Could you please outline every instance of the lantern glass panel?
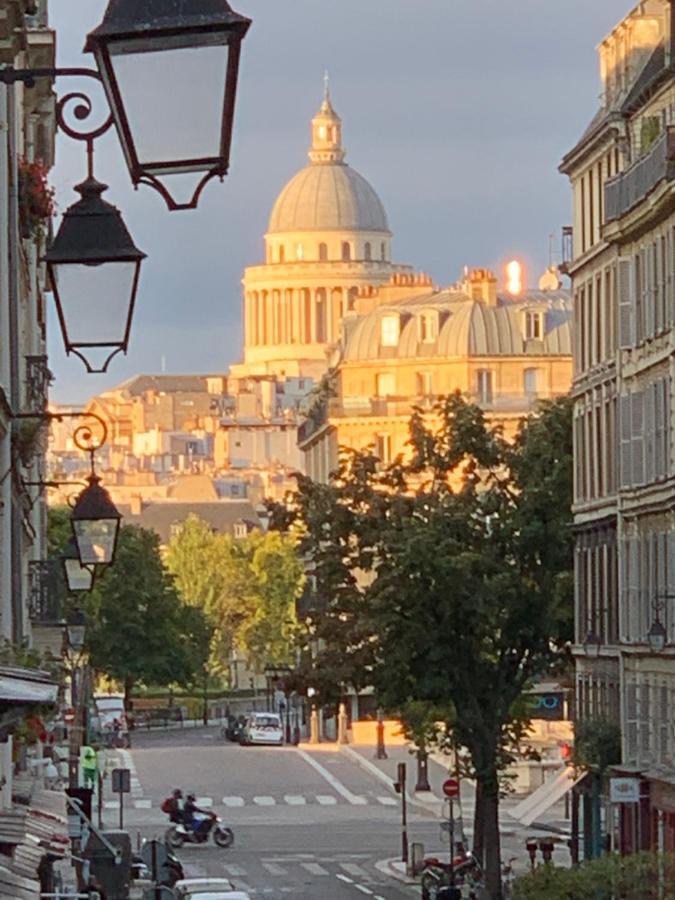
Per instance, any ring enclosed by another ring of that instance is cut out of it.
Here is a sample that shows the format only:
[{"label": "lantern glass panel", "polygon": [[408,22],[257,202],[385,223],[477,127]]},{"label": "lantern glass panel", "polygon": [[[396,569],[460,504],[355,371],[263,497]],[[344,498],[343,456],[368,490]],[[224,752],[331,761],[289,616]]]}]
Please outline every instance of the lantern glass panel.
[{"label": "lantern glass panel", "polygon": [[119,523],[119,519],[73,519],[73,526],[82,565],[108,565],[113,561],[116,540]]},{"label": "lantern glass panel", "polygon": [[79,559],[65,559],[64,562],[67,582],[69,590],[73,592],[86,591],[90,591],[93,584],[93,574],[91,570],[80,563]]},{"label": "lantern glass panel", "polygon": [[52,265],[52,271],[55,275],[57,292],[66,331],[66,343],[72,345],[100,344],[115,345],[126,341],[131,306],[138,262],[123,261],[97,264],[78,264],[64,263]]},{"label": "lantern glass panel", "polygon": [[111,63],[126,116],[135,153],[140,166],[151,174],[170,173],[173,161],[181,172],[209,170],[214,159],[220,157],[229,48],[227,35],[220,34],[168,39],[164,36],[111,42],[109,48]]}]

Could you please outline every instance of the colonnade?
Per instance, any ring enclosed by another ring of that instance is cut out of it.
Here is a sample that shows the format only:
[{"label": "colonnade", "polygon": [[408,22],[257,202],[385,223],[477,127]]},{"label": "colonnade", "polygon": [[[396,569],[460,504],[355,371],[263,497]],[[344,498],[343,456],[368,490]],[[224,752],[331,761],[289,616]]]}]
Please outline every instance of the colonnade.
[{"label": "colonnade", "polygon": [[247,291],[245,295],[245,343],[247,347],[292,344],[332,343],[338,338],[341,318],[353,307],[360,287],[285,288],[253,291]]}]

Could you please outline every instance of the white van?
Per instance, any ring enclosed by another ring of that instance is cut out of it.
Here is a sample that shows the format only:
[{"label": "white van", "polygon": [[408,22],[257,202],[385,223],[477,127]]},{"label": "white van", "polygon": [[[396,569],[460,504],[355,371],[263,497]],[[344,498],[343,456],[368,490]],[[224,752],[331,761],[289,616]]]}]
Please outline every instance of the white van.
[{"label": "white van", "polygon": [[93,697],[99,721],[100,729],[104,740],[110,739],[122,746],[128,746],[128,725],[124,703],[124,694],[98,694]]},{"label": "white van", "polygon": [[284,741],[283,723],[279,715],[272,713],[252,713],[247,720],[242,733],[240,741],[241,745],[260,744],[267,744],[282,745]]}]

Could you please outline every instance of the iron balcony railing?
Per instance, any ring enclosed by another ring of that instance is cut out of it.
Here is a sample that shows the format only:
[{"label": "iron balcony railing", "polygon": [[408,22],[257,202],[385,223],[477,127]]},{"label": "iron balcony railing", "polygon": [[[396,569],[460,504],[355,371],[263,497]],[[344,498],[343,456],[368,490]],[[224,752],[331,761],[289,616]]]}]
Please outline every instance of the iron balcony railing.
[{"label": "iron balcony railing", "polygon": [[29,355],[25,357],[26,369],[25,387],[27,410],[31,412],[43,412],[48,404],[48,389],[54,378],[53,374],[49,368],[46,355]]},{"label": "iron balcony railing", "polygon": [[629,211],[646,198],[659,182],[675,178],[675,126],[668,126],[656,140],[648,152],[623,172],[606,182],[604,193],[605,202],[604,209],[604,219],[605,223],[615,220]]},{"label": "iron balcony railing", "polygon": [[57,560],[41,560],[29,562],[30,597],[29,604],[30,619],[33,623],[47,625],[57,625],[62,624],[63,604],[66,594],[66,587],[61,562]]}]

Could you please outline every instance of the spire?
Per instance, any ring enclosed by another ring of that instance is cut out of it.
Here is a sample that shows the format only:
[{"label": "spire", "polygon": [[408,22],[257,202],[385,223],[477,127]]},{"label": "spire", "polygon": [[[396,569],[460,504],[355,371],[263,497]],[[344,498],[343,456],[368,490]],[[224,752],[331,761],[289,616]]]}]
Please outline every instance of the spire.
[{"label": "spire", "polygon": [[319,111],[312,121],[312,145],[309,152],[310,161],[315,164],[328,163],[343,163],[345,155],[345,151],[342,145],[342,123],[341,119],[334,109],[331,102],[328,71],[324,75],[324,91],[322,103]]}]

